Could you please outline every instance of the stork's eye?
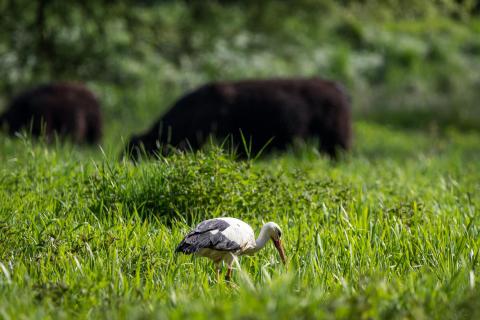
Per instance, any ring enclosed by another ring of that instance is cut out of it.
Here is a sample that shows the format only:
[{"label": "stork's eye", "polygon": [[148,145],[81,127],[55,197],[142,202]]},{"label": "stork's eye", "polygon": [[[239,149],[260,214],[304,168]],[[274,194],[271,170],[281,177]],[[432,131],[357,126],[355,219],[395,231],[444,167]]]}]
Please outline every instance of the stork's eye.
[{"label": "stork's eye", "polygon": [[282,236],[282,232],[279,230],[277,230],[278,237],[280,238]]}]

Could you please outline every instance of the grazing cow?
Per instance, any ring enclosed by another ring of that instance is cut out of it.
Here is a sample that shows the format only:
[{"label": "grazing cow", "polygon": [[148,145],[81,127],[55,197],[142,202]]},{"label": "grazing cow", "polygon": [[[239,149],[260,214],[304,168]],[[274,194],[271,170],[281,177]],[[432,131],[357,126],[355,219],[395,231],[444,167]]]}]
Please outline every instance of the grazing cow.
[{"label": "grazing cow", "polygon": [[183,150],[198,150],[210,135],[222,140],[226,138],[234,144],[241,157],[247,156],[247,151],[242,144],[244,140],[250,147],[250,153],[254,155],[261,151],[283,150],[297,138],[303,139],[313,137],[319,139],[319,149],[336,159],[338,149],[348,150],[351,143],[351,114],[349,97],[340,85],[334,82],[315,78],[307,79],[288,79],[248,80],[236,82],[221,82],[207,84],[187,94],[177,101],[171,109],[144,134],[132,137],[126,147],[126,152],[136,160],[143,149],[147,154],[167,154],[170,146]]},{"label": "grazing cow", "polygon": [[47,141],[51,140],[56,133],[59,137],[69,136],[75,143],[84,143],[95,144],[101,139],[102,131],[102,118],[99,103],[94,94],[83,85],[71,83],[55,83],[51,84],[41,85],[32,89],[25,91],[14,98],[6,110],[0,117],[0,127],[7,127],[8,131],[12,135],[22,130],[29,132],[34,136],[38,136],[45,134]]}]

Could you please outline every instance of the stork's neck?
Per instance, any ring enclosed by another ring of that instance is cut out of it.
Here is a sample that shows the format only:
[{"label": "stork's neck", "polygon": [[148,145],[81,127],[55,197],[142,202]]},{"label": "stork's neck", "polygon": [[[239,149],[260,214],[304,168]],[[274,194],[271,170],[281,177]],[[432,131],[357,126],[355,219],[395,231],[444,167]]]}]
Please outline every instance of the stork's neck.
[{"label": "stork's neck", "polygon": [[254,249],[253,251],[255,252],[263,248],[271,237],[270,235],[270,231],[267,225],[264,225],[262,228],[258,237],[256,240],[256,244]]}]

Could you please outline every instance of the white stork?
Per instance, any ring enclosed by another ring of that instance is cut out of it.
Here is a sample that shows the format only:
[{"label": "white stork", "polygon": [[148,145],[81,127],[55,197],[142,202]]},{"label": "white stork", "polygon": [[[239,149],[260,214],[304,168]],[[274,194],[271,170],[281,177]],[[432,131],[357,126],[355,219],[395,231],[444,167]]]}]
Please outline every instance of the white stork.
[{"label": "white stork", "polygon": [[186,235],[177,247],[175,252],[181,252],[187,254],[195,254],[199,256],[210,258],[215,264],[217,268],[217,274],[218,278],[220,274],[221,263],[225,262],[228,268],[226,276],[227,281],[231,280],[232,270],[232,264],[236,257],[246,254],[250,255],[258,251],[263,248],[269,239],[271,239],[279,253],[283,263],[286,263],[285,255],[281,240],[282,233],[280,228],[275,222],[269,222],[264,225],[261,230],[258,239],[255,240],[254,232],[248,224],[236,218],[224,217],[206,220],[197,225],[195,229]]}]

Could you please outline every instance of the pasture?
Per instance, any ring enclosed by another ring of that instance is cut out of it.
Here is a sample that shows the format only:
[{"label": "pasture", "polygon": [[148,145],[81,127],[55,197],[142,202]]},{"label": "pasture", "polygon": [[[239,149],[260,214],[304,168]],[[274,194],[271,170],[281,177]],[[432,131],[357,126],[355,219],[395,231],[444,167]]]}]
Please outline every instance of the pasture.
[{"label": "pasture", "polygon": [[[0,108],[3,112],[12,96],[38,83],[67,80],[84,83],[99,98],[104,122],[104,139],[94,147],[34,139],[21,132],[15,138],[0,132],[0,319],[369,319],[480,319],[480,42],[480,10],[475,1],[366,1],[297,0],[294,5],[279,1],[152,1],[107,3],[92,1],[77,3],[16,0],[0,4],[0,54]],[[341,82],[352,96],[353,148],[336,162],[316,151],[317,141],[307,141],[283,153],[239,161],[213,144],[196,153],[180,153],[135,164],[118,158],[130,135],[144,132],[183,94],[207,82],[297,76],[326,78]],[[201,220],[220,216],[233,216],[251,224],[257,235],[263,223],[271,220],[281,225],[288,264],[284,267],[271,243],[253,257],[242,257],[231,284],[217,280],[214,265],[208,260],[173,253],[184,235]]]},{"label": "pasture", "polygon": [[[403,131],[358,121],[355,125],[356,141],[354,151],[338,164],[320,156],[309,145],[278,157],[239,162],[214,147],[197,154],[177,155],[158,161],[144,162],[137,166],[100,152],[77,149],[67,145],[49,147],[23,139],[2,138],[0,182],[0,314],[3,319],[92,317],[115,318],[292,318],[474,318],[479,316],[479,228],[480,134],[452,131],[439,135],[416,131]],[[233,285],[217,283],[213,266],[208,260],[173,254],[175,247],[191,226],[203,219],[223,215],[238,217],[248,222],[258,231],[263,221],[275,221],[283,227],[288,269],[282,266],[272,245],[254,257],[243,257]]]}]

